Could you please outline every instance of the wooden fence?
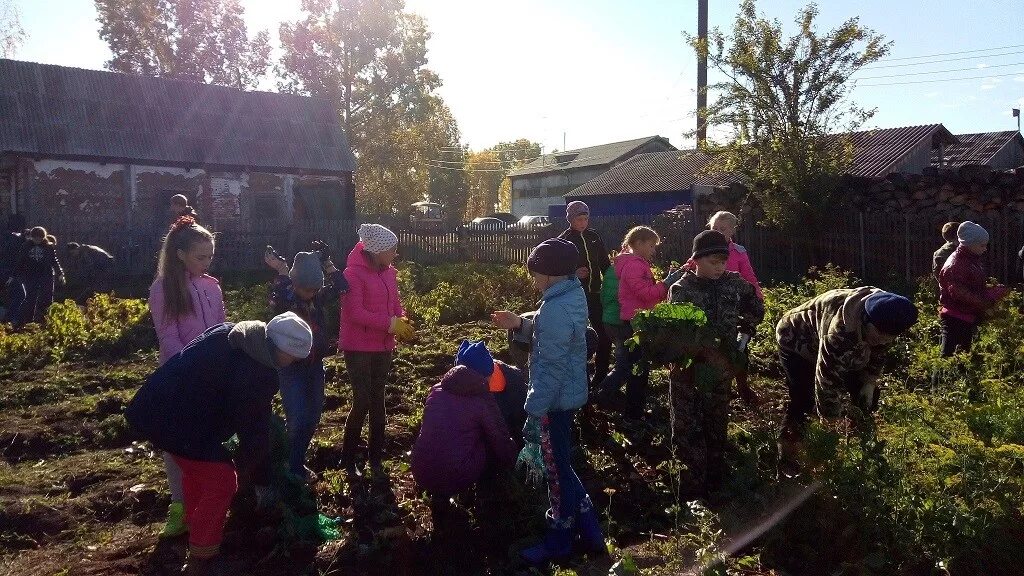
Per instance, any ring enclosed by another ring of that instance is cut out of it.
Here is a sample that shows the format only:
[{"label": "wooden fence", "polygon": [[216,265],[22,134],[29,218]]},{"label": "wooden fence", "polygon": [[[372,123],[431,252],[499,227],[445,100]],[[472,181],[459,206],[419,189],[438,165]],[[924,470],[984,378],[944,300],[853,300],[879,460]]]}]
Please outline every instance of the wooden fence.
[{"label": "wooden fence", "polygon": [[[932,253],[941,243],[939,232],[941,220],[873,213],[852,212],[837,218],[825,232],[810,240],[800,240],[776,229],[747,223],[740,228],[736,241],[746,246],[758,275],[765,280],[792,280],[804,274],[811,265],[829,262],[852,272],[866,282],[892,286],[929,273]],[[307,248],[313,239],[321,239],[334,247],[337,263],[342,266],[346,255],[356,241],[358,225],[367,220],[388,226],[399,235],[401,259],[427,264],[467,261],[507,264],[525,262],[530,250],[541,241],[559,234],[564,226],[501,229],[489,228],[417,228],[394,218],[368,218],[357,222],[352,220],[284,223],[276,221],[252,221],[243,229],[217,231],[217,251],[213,272],[217,274],[262,270],[264,247],[269,244],[287,256]],[[116,255],[121,275],[152,276],[162,233],[146,229],[129,231],[107,224],[90,223],[78,230],[55,231],[62,244],[69,240],[100,245]],[[694,235],[702,229],[691,218],[645,217],[594,217],[590,225],[601,234],[608,249],[617,249],[627,229],[640,224],[653,226],[664,239],[656,260],[662,264],[687,260]],[[1014,279],[1018,249],[1024,244],[1024,226],[1019,216],[996,215],[979,221],[991,234],[989,259],[990,273],[1004,281]],[[813,244],[814,262],[808,242]]]}]

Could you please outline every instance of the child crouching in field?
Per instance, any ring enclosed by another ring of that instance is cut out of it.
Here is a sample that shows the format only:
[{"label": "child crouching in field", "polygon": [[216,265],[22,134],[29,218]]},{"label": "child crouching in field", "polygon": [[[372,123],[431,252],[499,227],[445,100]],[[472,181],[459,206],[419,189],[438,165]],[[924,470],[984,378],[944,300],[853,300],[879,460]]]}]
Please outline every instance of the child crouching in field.
[{"label": "child crouching in field", "polygon": [[718,349],[709,350],[707,358],[699,358],[689,367],[676,366],[671,370],[673,407],[675,411],[675,444],[694,488],[712,492],[719,488],[725,475],[725,454],[728,442],[729,383],[744,360],[738,354],[745,354],[746,343],[764,315],[764,307],[753,286],[737,273],[726,270],[731,248],[728,238],[718,231],[708,230],[696,236],[693,243],[694,270],[686,272],[680,280],[671,287],[671,302],[676,303],[691,303],[705,312],[708,326],[722,346],[734,346],[736,350],[731,361],[728,354],[720,354]]},{"label": "child crouching in field", "polygon": [[471,342],[463,340],[455,358],[455,367],[445,374],[439,383],[431,388],[425,403],[421,428],[412,451],[412,471],[418,485],[429,493],[435,501],[445,500],[475,485],[487,471],[511,468],[515,463],[517,450],[496,399],[492,392],[492,382],[503,375],[483,342]]},{"label": "child crouching in field", "polygon": [[[273,499],[270,486],[270,435],[273,398],[278,388],[278,370],[308,356],[312,345],[312,334],[307,324],[291,312],[274,317],[269,323],[254,321],[220,324],[206,331],[151,374],[126,408],[124,416],[133,429],[159,449],[169,454],[181,471],[189,539],[189,562],[184,574],[191,576],[231,573],[216,564],[228,510],[239,484],[255,492],[258,506],[266,508]],[[237,468],[224,444],[233,434],[238,437]]]},{"label": "child crouching in field", "polygon": [[314,242],[314,252],[301,252],[296,254],[291,267],[268,246],[264,262],[278,273],[273,282],[270,297],[270,306],[276,314],[291,311],[304,320],[311,328],[313,335],[313,345],[309,356],[280,370],[280,389],[289,440],[289,468],[292,473],[308,483],[314,483],[317,477],[305,464],[306,454],[320,420],[324,405],[325,393],[325,372],[323,359],[333,353],[327,340],[325,306],[347,291],[348,285],[342,272],[333,265],[327,245],[320,242]]},{"label": "child crouching in field", "polygon": [[586,339],[588,316],[586,296],[575,273],[579,255],[574,245],[562,239],[550,239],[537,246],[529,256],[527,263],[535,288],[543,294],[541,305],[532,323],[509,311],[497,311],[491,317],[498,327],[520,330],[533,335],[530,356],[529,388],[525,408],[529,416],[525,430],[527,443],[540,445],[549,492],[550,507],[546,514],[548,528],[542,543],[521,552],[521,556],[529,565],[538,566],[570,556],[577,538],[588,552],[604,551],[604,542],[597,515],[586,491],[571,464],[573,414],[586,403],[588,391]]}]

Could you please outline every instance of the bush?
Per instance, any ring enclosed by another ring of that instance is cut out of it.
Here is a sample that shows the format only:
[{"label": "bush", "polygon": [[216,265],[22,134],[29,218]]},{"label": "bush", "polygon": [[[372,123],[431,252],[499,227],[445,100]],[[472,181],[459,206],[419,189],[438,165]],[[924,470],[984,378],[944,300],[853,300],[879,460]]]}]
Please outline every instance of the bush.
[{"label": "bush", "polygon": [[540,296],[533,289],[530,277],[524,266],[508,266],[472,263],[461,263],[426,267],[414,264],[402,267],[399,272],[399,291],[408,314],[415,322],[431,325],[445,325],[487,319],[493,311],[503,309],[518,312],[533,311]]},{"label": "bush", "polygon": [[44,327],[31,323],[21,331],[12,333],[6,325],[0,325],[0,364],[9,369],[23,369],[40,367],[50,361],[59,362],[74,359],[87,359],[95,357],[121,357],[143,350],[153,349],[157,343],[145,300],[120,299],[107,294],[99,294],[90,299],[83,308],[69,300],[53,304],[48,311]]}]

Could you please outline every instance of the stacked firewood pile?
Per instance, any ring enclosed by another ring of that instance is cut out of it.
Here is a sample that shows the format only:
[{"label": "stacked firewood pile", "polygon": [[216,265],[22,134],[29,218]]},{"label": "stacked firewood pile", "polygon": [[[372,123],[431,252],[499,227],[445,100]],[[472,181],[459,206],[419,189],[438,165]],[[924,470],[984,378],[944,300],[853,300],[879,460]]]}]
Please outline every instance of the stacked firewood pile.
[{"label": "stacked firewood pile", "polygon": [[956,170],[928,168],[923,175],[909,174],[893,174],[886,178],[867,182],[863,180],[848,180],[846,188],[853,205],[866,212],[879,212],[940,215],[955,219],[977,218],[1005,211],[1024,213],[1024,168],[999,172],[991,170],[984,166],[969,165]]}]

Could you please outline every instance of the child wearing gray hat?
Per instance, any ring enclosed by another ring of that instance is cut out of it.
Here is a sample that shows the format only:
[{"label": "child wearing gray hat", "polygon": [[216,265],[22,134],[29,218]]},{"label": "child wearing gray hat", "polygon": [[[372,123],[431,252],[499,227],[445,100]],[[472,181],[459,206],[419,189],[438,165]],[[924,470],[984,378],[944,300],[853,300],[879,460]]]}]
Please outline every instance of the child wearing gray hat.
[{"label": "child wearing gray hat", "polygon": [[323,358],[335,353],[327,337],[325,306],[330,302],[337,302],[340,295],[348,291],[348,284],[342,272],[336,268],[332,261],[329,247],[321,241],[313,241],[311,251],[296,253],[291,267],[268,245],[265,257],[266,264],[278,272],[272,283],[269,303],[275,314],[293,312],[310,326],[313,336],[313,347],[306,357],[279,372],[280,388],[290,446],[289,466],[292,473],[310,483],[316,480],[315,474],[305,466],[306,453],[322,414],[325,394],[325,373]]}]

